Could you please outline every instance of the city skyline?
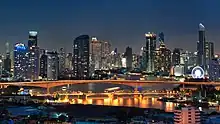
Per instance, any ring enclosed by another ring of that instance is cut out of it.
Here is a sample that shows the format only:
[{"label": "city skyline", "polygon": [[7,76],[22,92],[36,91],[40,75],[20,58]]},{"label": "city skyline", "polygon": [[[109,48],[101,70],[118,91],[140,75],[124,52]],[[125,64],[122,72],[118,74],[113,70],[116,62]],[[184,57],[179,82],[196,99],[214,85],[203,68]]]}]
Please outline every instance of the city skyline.
[{"label": "city skyline", "polygon": [[[119,52],[124,52],[124,49],[128,46],[132,46],[132,48],[135,53],[139,53],[141,48],[145,43],[145,39],[144,34],[148,32],[153,32],[157,34],[160,32],[164,32],[165,38],[165,43],[168,48],[172,50],[176,47],[180,47],[193,52],[196,51],[196,41],[198,41],[198,24],[203,23],[206,28],[207,41],[213,41],[217,46],[219,45],[218,41],[220,38],[217,33],[219,30],[218,23],[220,18],[216,13],[219,9],[217,6],[220,2],[216,0],[210,2],[203,0],[195,0],[190,3],[186,2],[172,1],[164,1],[160,0],[156,1],[148,0],[150,1],[139,0],[138,2],[128,1],[103,1],[97,0],[92,2],[88,0],[78,1],[71,1],[61,2],[56,0],[52,2],[50,1],[44,1],[32,2],[24,0],[22,1],[12,1],[2,1],[0,9],[1,13],[4,18],[0,21],[0,25],[4,30],[0,30],[0,43],[1,53],[5,52],[4,44],[8,41],[12,46],[17,42],[22,42],[27,44],[27,35],[30,30],[36,30],[39,34],[39,46],[42,48],[52,50],[57,50],[61,47],[66,48],[68,52],[72,52],[73,41],[78,35],[85,34],[91,36],[95,36],[99,39],[109,41],[112,45],[113,50],[116,46],[119,50]],[[217,47],[216,52],[220,51]]]}]

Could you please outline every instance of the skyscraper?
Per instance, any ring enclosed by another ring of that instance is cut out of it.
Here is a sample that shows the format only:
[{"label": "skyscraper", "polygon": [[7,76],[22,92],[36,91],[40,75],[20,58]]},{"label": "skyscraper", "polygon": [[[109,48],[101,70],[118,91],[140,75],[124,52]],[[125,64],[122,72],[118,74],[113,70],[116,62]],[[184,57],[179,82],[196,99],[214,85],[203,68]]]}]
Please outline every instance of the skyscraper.
[{"label": "skyscraper", "polygon": [[65,69],[65,63],[66,57],[66,53],[64,48],[60,48],[59,53],[59,77],[62,77],[60,78],[64,77]]},{"label": "skyscraper", "polygon": [[28,54],[29,58],[28,65],[28,78],[31,80],[38,80],[39,74],[39,65],[40,61],[39,63],[40,52],[39,47],[37,45],[37,32],[35,31],[30,31],[29,33],[28,48]]},{"label": "skyscraper", "polygon": [[206,60],[207,65],[210,61],[210,60],[214,59],[214,43],[212,42],[207,42],[209,41],[205,42],[205,46]]},{"label": "skyscraper", "polygon": [[164,33],[162,32],[160,32],[159,35],[159,41],[160,45],[162,42],[163,44],[165,39],[164,38]]},{"label": "skyscraper", "polygon": [[156,34],[148,32],[150,33],[146,34],[145,33],[146,41],[146,52],[145,50],[146,54],[146,71],[149,72],[154,72],[154,60],[155,56],[156,44]]},{"label": "skyscraper", "polygon": [[109,66],[110,59],[111,45],[108,41],[102,41],[102,55],[101,59],[102,65],[101,64],[102,69],[107,69],[111,66]]},{"label": "skyscraper", "polygon": [[65,64],[65,68],[69,70],[72,70],[73,68],[73,54],[72,53],[68,53],[66,56],[66,58],[65,62],[66,60]]},{"label": "skyscraper", "polygon": [[131,47],[127,47],[126,50],[125,54],[126,62],[126,66],[129,70],[132,69],[132,59],[133,61],[132,52],[132,48]]},{"label": "skyscraper", "polygon": [[14,50],[14,79],[16,80],[23,79],[21,80],[27,79],[27,60],[28,56],[27,51],[27,47],[22,43],[17,43],[16,45],[15,43]]},{"label": "skyscraper", "polygon": [[76,38],[75,39],[73,45],[73,66],[74,70],[73,68],[74,77],[77,79],[88,79],[89,77],[89,55],[90,47],[89,49],[90,45],[90,39],[88,35],[82,35]]},{"label": "skyscraper", "polygon": [[47,80],[57,80],[58,78],[59,61],[58,54],[57,52],[49,52],[45,53],[47,54]]},{"label": "skyscraper", "polygon": [[157,49],[155,59],[154,58],[155,62],[155,71],[159,72],[163,74],[167,74],[165,75],[169,74],[171,67],[171,51],[167,48],[166,48],[164,43],[161,43],[159,47],[159,49]]},{"label": "skyscraper", "polygon": [[45,50],[44,50],[40,58],[40,76],[43,78],[41,79],[46,79],[47,77],[47,56]]},{"label": "skyscraper", "polygon": [[173,51],[172,56],[172,66],[180,65],[180,49],[179,48],[175,48]]},{"label": "skyscraper", "polygon": [[205,70],[206,70],[206,58],[205,43],[206,42],[205,35],[205,29],[204,25],[200,23],[199,26],[199,41],[197,43],[197,65],[200,66]]},{"label": "skyscraper", "polygon": [[90,46],[91,45],[90,49],[91,47],[90,51],[91,49],[91,56],[92,62],[91,64],[95,67],[92,67],[96,70],[101,69],[102,65],[102,42],[97,39],[96,37],[92,37],[91,42]]},{"label": "skyscraper", "polygon": [[4,60],[4,70],[8,72],[9,74],[11,71],[11,62],[10,53],[9,44],[7,41],[6,46],[6,58]]}]

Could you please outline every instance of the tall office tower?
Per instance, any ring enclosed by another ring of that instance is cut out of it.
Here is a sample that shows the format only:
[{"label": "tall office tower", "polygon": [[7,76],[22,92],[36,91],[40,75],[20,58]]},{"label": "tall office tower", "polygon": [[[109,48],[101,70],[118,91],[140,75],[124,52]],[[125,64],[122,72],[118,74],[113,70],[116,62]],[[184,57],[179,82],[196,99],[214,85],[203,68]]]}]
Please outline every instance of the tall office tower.
[{"label": "tall office tower", "polygon": [[160,72],[164,74],[168,74],[170,72],[171,66],[171,51],[167,48],[166,48],[164,43],[161,43],[159,47],[159,49],[157,49],[155,53],[156,53],[155,56],[155,71]]},{"label": "tall office tower", "polygon": [[181,52],[180,55],[180,65],[184,66],[184,74],[191,74],[192,69],[196,66],[196,63],[198,59],[196,58],[198,57],[196,52],[192,53],[194,52],[183,51],[185,52]]},{"label": "tall office tower", "polygon": [[47,80],[57,80],[58,78],[59,62],[58,53],[56,52],[48,52],[46,53],[47,57]]},{"label": "tall office tower", "polygon": [[207,65],[213,58],[214,60],[214,43],[212,42],[205,42],[205,49],[206,57],[206,61]]},{"label": "tall office tower", "polygon": [[159,42],[160,44],[164,44],[164,34],[165,33],[161,32],[159,34]]},{"label": "tall office tower", "polygon": [[0,78],[2,76],[3,72],[3,57],[4,56],[0,55]]},{"label": "tall office tower", "polygon": [[109,67],[110,56],[111,48],[111,44],[109,42],[105,41],[103,41],[102,44],[102,48],[101,52],[102,50],[102,55],[101,59],[102,65],[101,64],[102,69],[109,69],[110,65]]},{"label": "tall office tower", "polygon": [[27,79],[27,67],[28,53],[27,55],[28,50],[26,46],[22,43],[17,43],[16,45],[15,43],[14,50],[14,79],[17,80],[23,80]]},{"label": "tall office tower", "polygon": [[74,40],[73,47],[73,69],[74,77],[77,79],[88,79],[89,77],[89,64],[90,66],[89,62],[89,58],[90,44],[90,39],[88,35],[82,35],[78,37]]},{"label": "tall office tower", "polygon": [[90,45],[91,51],[90,50],[91,58],[91,63],[94,69],[97,70],[101,69],[102,63],[102,58],[101,60],[102,56],[102,42],[98,40],[97,39],[96,37],[92,37]]},{"label": "tall office tower", "polygon": [[148,32],[150,33],[146,34],[145,33],[146,41],[146,71],[149,72],[154,72],[154,61],[155,57],[156,43],[156,34]]},{"label": "tall office tower", "polygon": [[40,60],[39,62],[40,54],[40,50],[38,46],[37,45],[37,32],[35,31],[30,31],[29,33],[28,48],[28,54],[29,58],[28,65],[28,78],[31,80],[38,80],[39,74],[39,66]]},{"label": "tall office tower", "polygon": [[172,66],[180,65],[180,49],[179,48],[175,48],[173,51],[172,56]]},{"label": "tall office tower", "polygon": [[204,25],[200,23],[199,26],[199,41],[197,43],[197,65],[201,66],[206,72],[206,58],[205,43],[206,42],[205,35],[205,29]]},{"label": "tall office tower", "polygon": [[60,48],[59,53],[59,77],[64,77],[65,73],[64,75],[65,71],[65,63],[66,57],[66,53],[64,48]]},{"label": "tall office tower", "polygon": [[129,70],[133,69],[132,68],[132,59],[133,61],[132,53],[132,48],[131,47],[127,47],[126,50],[125,55],[124,53],[126,60],[126,66],[128,69]]},{"label": "tall office tower", "polygon": [[146,61],[146,47],[142,47],[140,53],[140,69],[143,71],[147,70],[146,69],[146,64],[147,66]]},{"label": "tall office tower", "polygon": [[220,73],[220,65],[218,61],[218,59],[212,59],[211,61],[210,59],[209,66],[209,72],[208,70],[209,76],[209,80],[214,81],[219,81]]},{"label": "tall office tower", "polygon": [[132,56],[132,68],[140,68],[140,55],[134,54]]},{"label": "tall office tower", "polygon": [[65,62],[66,60],[65,64],[65,68],[69,70],[73,70],[73,54],[72,53],[68,53],[66,56],[66,58]]},{"label": "tall office tower", "polygon": [[187,106],[185,107],[181,107],[177,108],[174,112],[174,124],[199,124],[201,123],[200,116],[200,111],[197,109],[193,107]]},{"label": "tall office tower", "polygon": [[46,79],[47,77],[47,56],[45,51],[45,50],[41,52],[43,52],[40,58],[40,76],[42,79]]},{"label": "tall office tower", "polygon": [[10,53],[9,44],[7,41],[6,46],[6,58],[4,60],[4,70],[8,72],[6,73],[10,73],[11,71],[11,62]]}]

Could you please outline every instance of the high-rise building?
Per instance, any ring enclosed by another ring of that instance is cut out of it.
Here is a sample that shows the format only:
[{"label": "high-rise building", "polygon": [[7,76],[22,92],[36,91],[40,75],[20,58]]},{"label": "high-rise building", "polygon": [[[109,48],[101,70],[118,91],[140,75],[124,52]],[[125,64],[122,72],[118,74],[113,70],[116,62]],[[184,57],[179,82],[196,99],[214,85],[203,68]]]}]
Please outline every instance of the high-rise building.
[{"label": "high-rise building", "polygon": [[39,65],[40,61],[39,62],[40,54],[40,50],[38,46],[37,45],[37,32],[35,31],[30,31],[29,33],[28,48],[28,54],[29,58],[28,65],[28,78],[31,80],[38,80],[39,74],[39,67],[40,69]]},{"label": "high-rise building", "polygon": [[72,53],[68,53],[66,56],[66,58],[65,62],[66,60],[65,64],[65,68],[69,70],[73,70],[73,54]]},{"label": "high-rise building", "polygon": [[132,68],[140,68],[140,63],[141,65],[140,59],[140,55],[134,54],[132,56]]},{"label": "high-rise building", "polygon": [[4,56],[0,55],[0,77],[2,77],[3,71],[3,57]]},{"label": "high-rise building", "polygon": [[199,40],[197,42],[197,65],[200,66],[206,71],[206,57],[205,44],[206,40],[205,35],[205,29],[204,25],[200,23],[199,26]]},{"label": "high-rise building", "polygon": [[180,65],[180,49],[179,48],[175,48],[173,51],[172,56],[172,66]]},{"label": "high-rise building", "polygon": [[155,55],[155,63],[154,61],[155,65],[155,71],[160,72],[164,74],[169,74],[171,67],[171,51],[167,48],[166,48],[164,43],[161,43],[159,47],[160,48],[156,50]]},{"label": "high-rise building", "polygon": [[181,107],[177,108],[174,112],[174,124],[200,124],[201,122],[200,115],[200,111],[197,109],[193,107],[187,106],[185,107]]},{"label": "high-rise building", "polygon": [[47,56],[45,50],[44,50],[40,58],[40,76],[42,79],[46,79],[47,77]]},{"label": "high-rise building", "polygon": [[102,44],[102,48],[101,52],[102,50],[102,55],[101,60],[102,64],[101,68],[102,66],[102,69],[109,69],[110,68],[109,63],[110,63],[110,59],[111,45],[109,42],[105,41],[103,41]]},{"label": "high-rise building", "polygon": [[133,59],[132,54],[132,48],[131,47],[127,47],[126,50],[125,54],[126,62],[126,66],[130,71],[132,68],[132,63]]},{"label": "high-rise building", "polygon": [[56,52],[48,52],[46,53],[47,57],[47,80],[57,80],[58,78],[59,62],[58,53]]},{"label": "high-rise building", "polygon": [[220,73],[220,65],[217,59],[212,59],[211,61],[210,59],[209,66],[209,71],[208,72],[209,76],[209,80],[214,81],[219,81]]},{"label": "high-rise building", "polygon": [[213,58],[214,60],[214,43],[212,42],[205,42],[205,49],[206,57],[206,61],[207,65]]},{"label": "high-rise building", "polygon": [[91,50],[90,55],[91,53],[91,63],[94,69],[97,70],[101,69],[102,65],[102,42],[97,39],[96,37],[92,37],[90,45]]},{"label": "high-rise building", "polygon": [[145,34],[146,40],[146,52],[145,50],[146,54],[146,71],[149,72],[153,72],[155,71],[154,62],[155,57],[156,43],[156,34],[152,33],[148,32],[150,33]]},{"label": "high-rise building", "polygon": [[140,69],[143,71],[147,70],[146,69],[146,64],[147,66],[146,61],[146,47],[142,47],[140,53]]},{"label": "high-rise building", "polygon": [[64,48],[60,48],[59,53],[59,77],[64,77],[65,73],[64,75],[65,71],[65,63],[66,57],[66,53]]},{"label": "high-rise building", "polygon": [[26,46],[22,43],[17,43],[16,45],[15,43],[14,50],[14,79],[17,80],[21,80],[19,79],[23,80],[27,79],[27,67],[28,53],[27,55],[28,50]]},{"label": "high-rise building", "polygon": [[191,74],[192,69],[196,66],[196,63],[198,59],[197,60],[198,55],[197,57],[197,52],[192,53],[194,52],[185,51],[183,52],[181,52],[180,55],[180,65],[184,66],[184,74]]},{"label": "high-rise building", "polygon": [[10,53],[9,44],[7,41],[6,46],[6,58],[4,60],[4,70],[8,72],[6,73],[10,73],[11,71],[11,62]]},{"label": "high-rise building", "polygon": [[74,40],[73,47],[73,69],[74,77],[77,79],[88,79],[89,77],[89,64],[90,66],[89,62],[89,58],[90,44],[90,39],[88,35],[82,35],[78,37]]},{"label": "high-rise building", "polygon": [[161,32],[159,34],[159,42],[160,44],[164,44],[164,39],[165,41],[164,37],[164,33],[162,32]]}]

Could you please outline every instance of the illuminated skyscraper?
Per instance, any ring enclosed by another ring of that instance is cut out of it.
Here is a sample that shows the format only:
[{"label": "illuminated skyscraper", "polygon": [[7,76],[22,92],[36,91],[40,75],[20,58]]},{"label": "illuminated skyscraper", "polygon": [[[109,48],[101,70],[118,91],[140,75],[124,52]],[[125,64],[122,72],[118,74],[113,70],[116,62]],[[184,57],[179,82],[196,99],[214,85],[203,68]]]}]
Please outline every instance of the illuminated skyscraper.
[{"label": "illuminated skyscraper", "polygon": [[132,59],[133,61],[132,57],[133,59],[132,54],[132,48],[131,47],[127,47],[126,50],[125,54],[126,62],[126,66],[129,70],[132,69]]},{"label": "illuminated skyscraper", "polygon": [[69,70],[73,70],[73,54],[72,53],[68,53],[66,56],[66,58],[65,62],[66,60],[65,64],[65,68]]},{"label": "illuminated skyscraper", "polygon": [[92,61],[91,61],[94,69],[96,70],[101,69],[102,63],[102,42],[97,39],[96,37],[92,37],[90,46],[91,50],[90,48],[91,52],[91,57]]},{"label": "illuminated skyscraper", "polygon": [[160,72],[162,74],[169,74],[171,67],[171,51],[167,48],[166,48],[164,43],[161,43],[159,47],[159,49],[157,49],[155,53],[156,53],[155,56],[155,71]]},{"label": "illuminated skyscraper", "polygon": [[156,34],[148,32],[150,33],[146,34],[145,33],[146,41],[146,52],[145,50],[146,54],[146,71],[149,72],[154,72],[155,69],[154,64],[155,55],[156,45]]},{"label": "illuminated skyscraper", "polygon": [[58,53],[56,52],[48,52],[46,53],[47,57],[47,80],[57,80],[58,78],[59,62]]},{"label": "illuminated skyscraper", "polygon": [[39,74],[39,65],[40,61],[39,60],[40,54],[40,50],[38,46],[37,45],[37,32],[35,31],[30,31],[29,33],[28,48],[28,54],[29,58],[28,65],[28,78],[31,80],[38,80]]},{"label": "illuminated skyscraper", "polygon": [[162,42],[163,44],[165,39],[164,38],[164,33],[162,32],[160,32],[159,35],[159,41],[160,45]]},{"label": "illuminated skyscraper", "polygon": [[16,45],[15,43],[14,50],[14,79],[16,80],[18,80],[23,79],[21,80],[27,79],[27,64],[28,56],[27,51],[28,53],[27,47],[22,43],[17,43]]},{"label": "illuminated skyscraper", "polygon": [[45,50],[44,50],[40,58],[40,76],[43,78],[41,79],[46,79],[47,77],[47,56]]},{"label": "illuminated skyscraper", "polygon": [[74,77],[77,79],[88,79],[89,77],[89,60],[90,44],[90,39],[88,35],[82,35],[78,37],[74,40],[73,47],[73,69]]},{"label": "illuminated skyscraper", "polygon": [[8,72],[9,74],[11,71],[11,62],[10,53],[9,44],[7,41],[6,46],[6,58],[4,60],[4,70]]},{"label": "illuminated skyscraper", "polygon": [[205,46],[206,60],[207,65],[210,61],[210,60],[214,59],[214,43],[212,42],[205,42]]},{"label": "illuminated skyscraper", "polygon": [[172,64],[173,66],[180,65],[180,49],[179,48],[175,48],[173,51],[172,56]]},{"label": "illuminated skyscraper", "polygon": [[64,48],[60,48],[59,53],[59,77],[62,77],[60,78],[64,77],[65,69],[65,63],[66,57],[66,53]]},{"label": "illuminated skyscraper", "polygon": [[197,43],[197,65],[201,66],[206,72],[206,58],[205,43],[206,42],[205,35],[205,29],[204,25],[200,23],[199,26],[199,41]]},{"label": "illuminated skyscraper", "polygon": [[101,61],[102,63],[101,68],[103,69],[107,69],[111,66],[109,66],[110,59],[111,45],[108,41],[102,41],[102,54]]}]

